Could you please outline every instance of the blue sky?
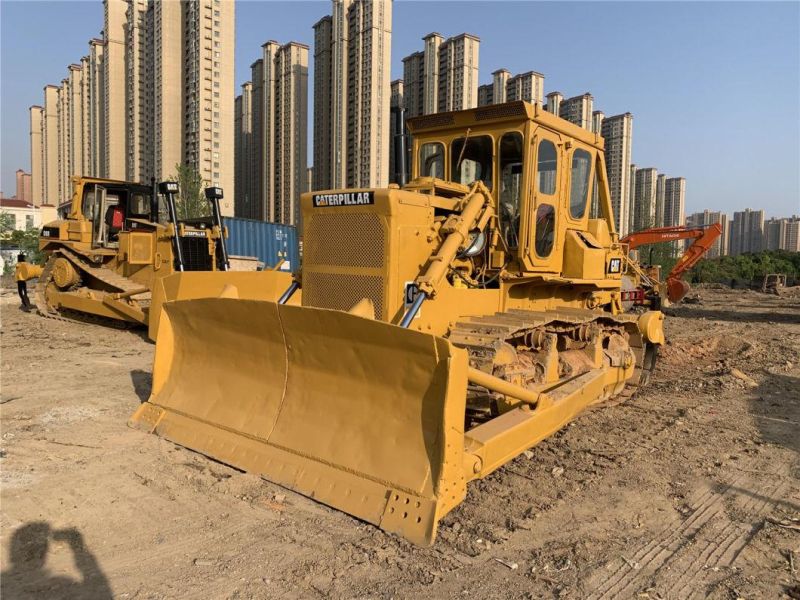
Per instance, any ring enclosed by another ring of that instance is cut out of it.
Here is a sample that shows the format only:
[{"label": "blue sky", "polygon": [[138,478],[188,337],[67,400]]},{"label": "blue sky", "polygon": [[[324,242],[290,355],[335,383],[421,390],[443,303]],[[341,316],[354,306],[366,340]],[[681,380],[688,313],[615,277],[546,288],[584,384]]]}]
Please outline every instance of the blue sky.
[{"label": "blue sky", "polygon": [[[628,111],[634,114],[633,160],[639,167],[653,166],[668,175],[687,177],[687,213],[705,208],[730,212],[747,207],[765,208],[768,217],[800,213],[800,2],[497,2],[396,0],[394,5],[392,78],[402,77],[402,57],[421,48],[423,35],[435,30],[447,36],[469,31],[481,37],[480,63],[481,83],[489,82],[493,70],[504,67],[515,73],[533,69],[545,74],[545,91],[559,90],[567,97],[589,91],[594,95],[596,108],[610,115]],[[86,54],[88,39],[101,33],[103,14],[101,1],[26,2],[2,0],[0,4],[0,188],[8,195],[14,194],[14,170],[29,167],[28,105],[41,103],[43,84],[61,82],[68,65]],[[313,44],[312,24],[330,11],[330,1],[240,1],[237,5],[236,86],[249,79],[249,66],[258,56],[262,42],[272,39]]]}]

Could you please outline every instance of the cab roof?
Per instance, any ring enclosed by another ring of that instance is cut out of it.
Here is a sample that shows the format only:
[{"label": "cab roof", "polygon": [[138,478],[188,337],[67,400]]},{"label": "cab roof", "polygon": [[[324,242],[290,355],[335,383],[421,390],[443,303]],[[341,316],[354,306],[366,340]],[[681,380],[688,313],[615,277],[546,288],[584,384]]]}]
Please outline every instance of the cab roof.
[{"label": "cab roof", "polygon": [[505,123],[517,123],[521,121],[530,120],[553,130],[602,150],[604,146],[604,141],[601,135],[587,130],[544,110],[541,104],[533,104],[523,101],[515,101],[502,104],[493,104],[465,110],[431,114],[408,119],[407,124],[410,133],[415,134],[463,130],[480,126],[496,126]]}]

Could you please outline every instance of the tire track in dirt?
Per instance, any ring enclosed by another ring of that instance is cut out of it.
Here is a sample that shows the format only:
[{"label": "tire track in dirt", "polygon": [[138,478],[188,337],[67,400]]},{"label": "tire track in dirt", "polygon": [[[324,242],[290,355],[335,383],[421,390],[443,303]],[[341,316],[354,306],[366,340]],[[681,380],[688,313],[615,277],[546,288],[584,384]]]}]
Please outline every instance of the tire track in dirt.
[{"label": "tire track in dirt", "polygon": [[[660,578],[669,584],[668,596],[685,598],[694,596],[709,583],[707,575],[722,567],[730,566],[758,529],[758,522],[778,500],[788,486],[782,479],[783,473],[764,473],[772,478],[773,485],[757,494],[752,493],[742,502],[742,491],[757,489],[759,485],[755,478],[742,473],[722,489],[710,489],[697,497],[693,514],[677,528],[669,526],[662,530],[661,535],[640,547],[632,556],[623,558],[623,564],[611,574],[603,573],[586,587],[593,592],[587,598],[598,600],[631,596],[639,589],[658,583]],[[725,513],[727,503],[733,503],[738,512],[742,513],[738,521]]]},{"label": "tire track in dirt", "polygon": [[[759,529],[763,518],[788,487],[785,482],[779,481],[769,492],[762,496],[752,494],[740,509],[748,513],[750,524],[732,520],[725,524],[719,522],[712,524],[712,534],[695,547],[690,548],[688,559],[692,561],[688,569],[675,579],[667,593],[676,597],[705,597],[703,591],[710,582],[712,574],[718,572],[719,568],[732,566],[736,558]],[[728,489],[733,494],[738,494],[739,490]],[[691,554],[698,554],[697,558],[692,558]],[[678,562],[687,563],[686,559]],[[713,533],[713,528],[719,530]]]}]

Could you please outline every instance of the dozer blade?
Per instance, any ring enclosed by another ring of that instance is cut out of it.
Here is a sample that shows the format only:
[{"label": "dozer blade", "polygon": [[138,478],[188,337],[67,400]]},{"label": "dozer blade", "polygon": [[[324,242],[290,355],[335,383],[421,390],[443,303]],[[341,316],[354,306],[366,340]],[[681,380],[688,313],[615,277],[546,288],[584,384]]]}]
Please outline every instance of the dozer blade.
[{"label": "dozer blade", "polygon": [[152,396],[134,414],[132,422],[172,441],[243,470],[256,474],[423,545],[433,544],[438,520],[465,497],[464,454],[464,421],[468,363],[466,352],[435,336],[338,311],[285,305],[265,301],[218,298],[166,302],[156,344]]},{"label": "dozer blade", "polygon": [[[292,282],[292,273],[277,271],[191,271],[189,272],[179,272],[156,280],[152,296],[148,332],[151,339],[156,341],[161,313],[161,308],[164,303],[176,300],[183,300],[219,297],[226,288],[235,288],[235,297],[248,299],[276,301]],[[300,293],[296,293],[290,302],[299,303]]]}]

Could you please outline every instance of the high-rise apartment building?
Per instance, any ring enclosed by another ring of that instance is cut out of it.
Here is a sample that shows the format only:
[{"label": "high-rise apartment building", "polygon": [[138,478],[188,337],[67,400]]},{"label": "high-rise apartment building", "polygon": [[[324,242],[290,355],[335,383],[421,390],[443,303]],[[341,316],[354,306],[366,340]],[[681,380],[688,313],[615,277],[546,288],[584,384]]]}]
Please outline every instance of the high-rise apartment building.
[{"label": "high-rise apartment building", "polygon": [[509,78],[506,84],[506,102],[521,100],[534,104],[543,104],[544,100],[544,75],[535,71],[528,71]]},{"label": "high-rise apartment building", "polygon": [[731,223],[730,230],[729,249],[730,255],[735,256],[745,253],[761,252],[764,248],[764,210],[752,210],[747,208],[743,211],[735,212]]},{"label": "high-rise apartment building", "polygon": [[428,75],[423,77],[422,88],[422,114],[429,114],[437,112],[438,108],[440,63],[439,52],[444,38],[439,33],[433,32],[423,38],[424,43],[423,62],[423,66],[422,73]]},{"label": "high-rise apartment building", "polygon": [[507,83],[510,77],[510,73],[506,68],[501,68],[492,73],[493,80],[491,84],[479,85],[478,90],[478,95],[477,106],[483,106],[493,104],[499,104],[507,102],[506,93],[507,87]]},{"label": "high-rise apartment building", "polygon": [[31,106],[29,110],[31,137],[31,197],[27,200],[35,206],[40,206],[42,203],[42,185],[44,182],[44,170],[42,152],[43,152],[42,137],[42,121],[44,117],[44,109],[40,106]]},{"label": "high-rise apartment building", "polygon": [[[152,130],[142,134],[145,139],[150,138],[152,146],[152,164],[153,176],[160,180],[170,176],[174,172],[177,165],[187,162],[184,155],[184,130],[189,122],[183,116],[185,94],[190,86],[184,84],[183,61],[183,7],[181,2],[162,2],[148,4],[147,21],[149,30],[148,37],[152,40],[151,55],[145,59],[152,64],[153,78],[151,99],[152,107]],[[196,69],[186,73],[186,83],[191,82],[198,74]],[[147,86],[141,86],[142,92],[148,93]],[[142,127],[147,128],[147,120],[142,120]]]},{"label": "high-rise apartment building", "polygon": [[44,105],[42,123],[42,186],[43,194],[40,204],[47,204],[58,206],[63,200],[59,195],[59,127],[58,104],[59,88],[48,84],[44,89]]},{"label": "high-rise apartment building", "polygon": [[764,250],[784,250],[794,252],[800,252],[800,237],[798,233],[800,229],[800,217],[794,216],[791,218],[772,218],[764,222]]},{"label": "high-rise apartment building", "polygon": [[86,175],[98,177],[104,177],[107,173],[105,154],[105,93],[103,61],[105,47],[102,40],[94,39],[89,42],[90,53],[89,57],[88,89],[89,97],[84,99],[88,106],[89,121],[88,125],[89,139],[89,153],[88,170]]},{"label": "high-rise apartment building", "polygon": [[794,215],[787,224],[786,232],[785,245],[783,249],[792,252],[800,252],[800,216]]},{"label": "high-rise apartment building", "polygon": [[71,166],[70,161],[70,151],[71,147],[70,136],[70,132],[68,124],[69,104],[70,93],[67,79],[63,79],[57,93],[57,112],[58,134],[58,196],[63,200],[69,198],[70,182],[69,178]]},{"label": "high-rise apartment building", "polygon": [[325,16],[314,25],[314,87],[315,91],[313,105],[313,182],[312,189],[319,190],[330,188],[333,176],[333,149],[331,145],[333,138],[333,122],[331,93],[333,93],[332,16]]},{"label": "high-rise apartment building", "polygon": [[478,73],[480,40],[476,36],[465,33],[446,39],[439,33],[433,32],[424,37],[424,49],[403,58],[403,68],[404,100],[407,117],[472,108],[478,105]]},{"label": "high-rise apartment building", "polygon": [[69,68],[69,75],[59,88],[46,88],[41,124],[31,109],[31,133],[38,123],[41,133],[41,168],[32,169],[33,189],[41,190],[39,197],[56,205],[69,199],[72,175],[83,175],[148,182],[152,176],[160,180],[176,175],[176,166],[182,163],[196,170],[206,183],[223,187],[226,196],[220,205],[224,214],[233,214],[234,183],[233,130],[234,2],[219,0],[196,0],[189,2],[147,0],[104,0],[103,38],[89,41],[89,54]]},{"label": "high-rise apartment building", "polygon": [[593,100],[592,94],[586,93],[561,101],[558,114],[562,118],[588,130],[592,130]]},{"label": "high-rise apartment building", "polygon": [[31,203],[31,174],[26,172],[21,169],[18,169],[15,174],[15,182],[16,186],[15,195],[16,199]]},{"label": "high-rise apartment building", "polygon": [[605,116],[602,111],[594,111],[592,114],[592,126],[591,130],[592,132],[600,134],[602,130],[602,124],[604,120]]},{"label": "high-rise apartment building", "polygon": [[522,100],[534,104],[543,104],[544,75],[535,71],[531,71],[513,76],[505,69],[501,69],[493,73],[493,83],[479,86],[478,91],[478,106]]},{"label": "high-rise apartment building", "polygon": [[70,157],[70,171],[67,176],[85,172],[84,155],[86,129],[84,125],[84,70],[80,64],[74,64],[69,66],[69,104],[68,123],[71,145],[69,149]]},{"label": "high-rise apartment building", "polygon": [[237,113],[236,120],[237,178],[236,187],[238,191],[236,216],[301,226],[300,195],[306,189],[307,167],[307,152],[308,46],[295,42],[282,45],[275,41],[269,41],[262,45],[262,56],[251,65],[251,81],[242,86],[242,95],[236,98]]},{"label": "high-rise apartment building", "polygon": [[627,212],[628,216],[628,233],[635,231],[635,209],[636,187],[636,174],[637,168],[635,164],[631,164],[629,170],[629,176],[628,181],[629,185],[628,200],[628,208]]},{"label": "high-rise apartment building", "polygon": [[654,227],[656,220],[656,212],[657,182],[658,176],[657,169],[653,168],[636,169],[635,176],[634,213],[634,231],[638,231],[649,228]]},{"label": "high-rise apartment building", "polygon": [[[425,71],[425,54],[422,50],[411,54],[403,59],[403,76],[404,102],[406,110],[406,115],[408,118],[426,114],[424,110],[425,86],[426,82]],[[438,74],[438,58],[437,56],[436,67],[436,71]],[[426,37],[426,48],[428,47]]]},{"label": "high-rise apartment building", "polygon": [[[705,210],[700,213],[693,213],[686,218],[686,225],[690,227],[698,227],[707,226],[715,223],[719,223],[722,230],[721,234],[709,249],[706,255],[709,258],[715,258],[729,254],[729,223],[727,214],[720,212]],[[695,240],[686,240],[685,247],[689,247]]]},{"label": "high-rise apartment building", "polygon": [[656,189],[656,194],[655,217],[654,227],[664,227],[664,217],[665,197],[666,189],[665,185],[666,179],[666,175],[660,173],[657,178]]},{"label": "high-rise apartment building", "polygon": [[253,118],[252,109],[252,82],[247,82],[241,86],[242,93],[235,98],[234,106],[235,116],[234,124],[235,140],[234,147],[235,179],[235,186],[237,193],[235,200],[234,214],[239,217],[254,213],[251,196],[252,190],[252,176],[251,171],[255,166],[252,153],[253,136],[252,131]]},{"label": "high-rise apartment building", "polygon": [[665,179],[664,223],[664,227],[682,226],[685,222],[685,192],[686,180],[682,177],[674,177]]},{"label": "high-rise apartment building", "polygon": [[564,98],[562,94],[558,91],[554,91],[547,94],[546,98],[546,102],[545,109],[552,114],[560,115],[560,108]]},{"label": "high-rise apartment building", "polygon": [[[234,172],[234,33],[235,25],[234,2],[218,0],[197,0],[192,2],[180,2],[183,13],[183,27],[182,31],[184,88],[183,101],[183,162],[193,167],[207,183],[224,188],[225,197],[219,204],[224,215],[232,215],[235,195]],[[162,24],[167,39],[173,34],[166,24]],[[162,139],[170,135],[169,130],[161,130]],[[163,95],[169,90],[162,90]]]},{"label": "high-rise apartment building", "polygon": [[127,25],[127,0],[104,0],[104,26],[103,33],[104,55],[103,63],[104,97],[103,117],[105,124],[105,133],[104,140],[106,167],[103,176],[113,179],[125,180],[126,176],[126,59],[125,32]]},{"label": "high-rise apartment building", "polygon": [[404,81],[401,79],[391,81],[391,91],[390,104],[391,112],[389,150],[389,179],[390,183],[399,183],[401,178],[407,173],[407,165],[401,162],[397,162],[396,144],[398,136],[405,135],[405,131],[400,131],[398,120],[396,117],[399,111],[404,111]]},{"label": "high-rise apartment building", "polygon": [[[605,140],[605,152],[607,172],[612,206],[615,217],[615,225],[618,233],[622,236],[628,234],[629,215],[630,177],[633,117],[630,112],[605,118],[602,123],[602,136]],[[548,94],[548,103],[552,95]]]},{"label": "high-rise apartment building", "polygon": [[489,105],[494,103],[494,88],[493,84],[485,84],[479,86],[478,91],[478,106],[484,106]]},{"label": "high-rise apartment building", "polygon": [[479,80],[479,55],[480,39],[476,36],[464,33],[450,38],[442,42],[439,48],[438,101],[438,112],[447,112],[467,109],[477,106],[477,91]]},{"label": "high-rise apartment building", "polygon": [[80,105],[82,132],[81,131],[82,146],[80,150],[82,155],[82,173],[89,175],[91,168],[90,137],[91,136],[90,111],[90,91],[89,93],[91,72],[90,67],[90,59],[88,55],[81,58],[80,63],[80,67],[82,72],[80,96]]},{"label": "high-rise apartment building", "polygon": [[391,0],[333,0],[331,17],[322,19],[315,24],[315,62],[314,189],[326,189],[352,187],[380,187],[388,184],[389,157],[388,148],[389,133],[390,65],[392,17]]},{"label": "high-rise apartment building", "polygon": [[126,178],[138,181],[147,181],[154,175],[152,106],[153,86],[147,71],[152,67],[151,57],[153,44],[152,17],[153,10],[148,11],[148,0],[129,0],[127,9],[125,39],[126,67]]}]

